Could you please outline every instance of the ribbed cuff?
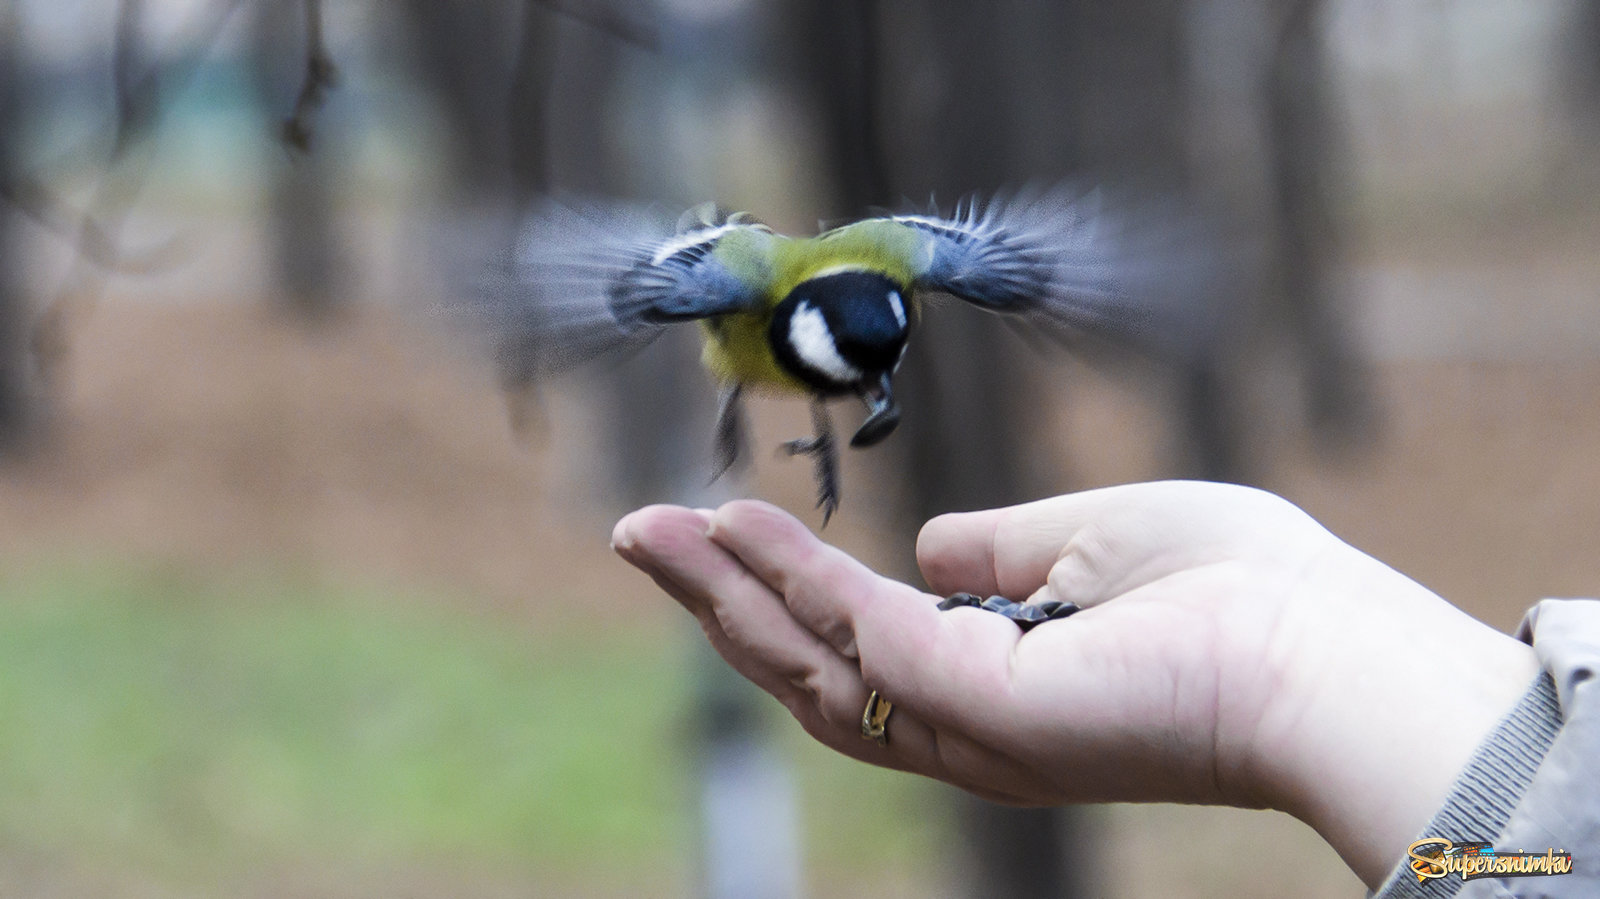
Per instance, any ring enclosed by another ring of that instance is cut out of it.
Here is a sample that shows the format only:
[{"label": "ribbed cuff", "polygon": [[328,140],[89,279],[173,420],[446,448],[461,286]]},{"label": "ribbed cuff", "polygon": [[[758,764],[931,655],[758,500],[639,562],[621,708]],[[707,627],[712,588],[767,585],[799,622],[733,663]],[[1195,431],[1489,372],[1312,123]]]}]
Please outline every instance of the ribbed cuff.
[{"label": "ribbed cuff", "polygon": [[[1492,842],[1504,829],[1512,812],[1528,788],[1562,724],[1563,719],[1553,679],[1548,672],[1541,672],[1524,696],[1477,749],[1450,790],[1440,811],[1430,820],[1418,837],[1440,837],[1459,842]],[[1402,864],[1393,871],[1374,899],[1442,899],[1437,885],[1423,886]]]}]

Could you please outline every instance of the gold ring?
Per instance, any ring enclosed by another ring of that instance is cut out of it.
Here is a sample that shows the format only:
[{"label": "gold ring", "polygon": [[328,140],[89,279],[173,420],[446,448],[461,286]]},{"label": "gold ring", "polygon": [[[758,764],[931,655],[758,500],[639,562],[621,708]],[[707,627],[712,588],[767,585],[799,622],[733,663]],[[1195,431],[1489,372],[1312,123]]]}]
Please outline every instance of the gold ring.
[{"label": "gold ring", "polygon": [[863,738],[872,740],[881,746],[886,746],[888,742],[886,730],[887,721],[893,710],[892,703],[881,698],[875,689],[869,697],[863,713],[861,724],[861,734]]}]

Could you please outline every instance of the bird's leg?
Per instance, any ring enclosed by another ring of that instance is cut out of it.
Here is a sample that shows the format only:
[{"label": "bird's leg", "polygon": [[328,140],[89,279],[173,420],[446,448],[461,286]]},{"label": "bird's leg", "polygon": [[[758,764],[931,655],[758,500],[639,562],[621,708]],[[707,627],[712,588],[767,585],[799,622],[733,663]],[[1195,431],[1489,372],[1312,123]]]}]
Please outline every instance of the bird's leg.
[{"label": "bird's leg", "polygon": [[820,397],[814,397],[811,405],[814,433],[812,437],[793,440],[783,444],[783,449],[791,455],[808,455],[813,457],[818,488],[818,505],[823,511],[824,528],[839,504],[838,475],[838,454],[830,417],[824,400]]},{"label": "bird's leg", "polygon": [[712,481],[716,480],[729,470],[739,459],[744,441],[744,420],[742,402],[742,384],[736,382],[724,387],[720,395],[715,431]]}]

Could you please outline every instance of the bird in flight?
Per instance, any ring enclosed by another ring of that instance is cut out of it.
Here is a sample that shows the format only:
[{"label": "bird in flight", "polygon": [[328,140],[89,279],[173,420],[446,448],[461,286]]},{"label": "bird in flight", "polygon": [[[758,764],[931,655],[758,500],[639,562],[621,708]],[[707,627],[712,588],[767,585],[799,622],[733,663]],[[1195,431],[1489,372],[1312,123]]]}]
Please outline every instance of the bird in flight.
[{"label": "bird in flight", "polygon": [[871,447],[891,435],[902,416],[892,384],[926,298],[941,293],[1013,319],[1022,330],[1056,338],[1137,333],[1150,308],[1133,292],[1148,279],[1150,264],[1106,217],[1100,198],[1059,188],[985,202],[965,201],[950,216],[907,214],[866,218],[807,237],[785,237],[744,213],[728,215],[710,203],[686,211],[674,230],[633,205],[549,203],[530,218],[504,268],[478,300],[511,378],[525,380],[566,369],[613,349],[643,345],[671,326],[694,321],[703,336],[702,362],[721,389],[713,452],[714,478],[727,470],[743,452],[742,400],[750,392],[764,392],[809,397],[814,433],[783,445],[788,453],[812,458],[824,526],[839,505],[838,446],[827,405],[832,400],[855,397],[865,404],[865,417],[848,441],[853,448]]}]

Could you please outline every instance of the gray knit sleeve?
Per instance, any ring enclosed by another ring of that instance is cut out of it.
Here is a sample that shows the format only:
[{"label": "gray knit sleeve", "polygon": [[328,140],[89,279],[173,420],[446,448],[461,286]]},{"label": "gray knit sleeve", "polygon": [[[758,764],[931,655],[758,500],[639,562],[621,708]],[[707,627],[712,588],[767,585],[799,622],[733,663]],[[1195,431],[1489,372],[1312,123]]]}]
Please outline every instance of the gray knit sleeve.
[{"label": "gray knit sleeve", "polygon": [[1462,880],[1457,876],[1423,882],[1400,864],[1377,893],[1378,899],[1506,899],[1600,895],[1600,749],[1600,686],[1593,675],[1600,670],[1600,602],[1589,600],[1546,600],[1531,609],[1517,635],[1532,644],[1543,670],[1529,690],[1475,752],[1449,792],[1442,808],[1418,836],[1463,842],[1484,841],[1502,852],[1571,851],[1571,874]]},{"label": "gray knit sleeve", "polygon": [[[1562,720],[1554,683],[1548,672],[1541,672],[1523,697],[1477,749],[1447,795],[1444,804],[1423,829],[1418,838],[1444,836],[1456,842],[1493,842],[1508,822],[1515,806],[1526,792],[1557,733]],[[1393,872],[1378,893],[1376,899],[1436,899],[1453,894],[1460,881],[1450,884],[1420,881],[1402,865]]]}]

